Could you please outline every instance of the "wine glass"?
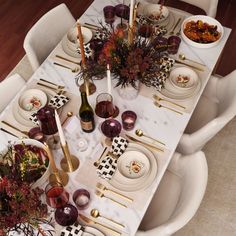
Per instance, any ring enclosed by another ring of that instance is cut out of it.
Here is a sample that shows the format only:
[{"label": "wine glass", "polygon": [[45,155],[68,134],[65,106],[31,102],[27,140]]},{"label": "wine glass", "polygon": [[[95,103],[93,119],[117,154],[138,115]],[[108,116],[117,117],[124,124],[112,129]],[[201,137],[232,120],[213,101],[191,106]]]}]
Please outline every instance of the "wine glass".
[{"label": "wine glass", "polygon": [[59,137],[54,135],[55,134],[59,131],[58,130],[55,118],[55,109],[49,106],[45,106],[39,110],[38,111],[36,115],[39,122],[40,127],[42,132],[46,137],[47,135],[47,142],[51,149],[56,149],[60,148],[60,141]]},{"label": "wine glass", "polygon": [[113,99],[111,95],[108,93],[102,93],[98,95],[96,99],[96,104],[95,111],[96,115],[102,118],[106,118],[115,117],[119,114],[119,110],[116,106],[114,107],[113,103]]},{"label": "wine glass", "polygon": [[48,184],[47,185],[45,188],[46,200],[47,204],[53,208],[60,208],[64,206],[68,203],[69,199],[69,195],[65,190],[62,184],[58,182],[52,182]]},{"label": "wine glass", "polygon": [[108,138],[105,141],[106,144],[110,146],[113,138],[120,134],[122,127],[119,121],[115,119],[111,118],[106,120],[102,123],[101,127],[102,133]]},{"label": "wine glass", "polygon": [[110,5],[107,5],[109,6],[105,6],[103,9],[104,17],[106,23],[111,25],[111,27],[115,20],[115,7]]}]

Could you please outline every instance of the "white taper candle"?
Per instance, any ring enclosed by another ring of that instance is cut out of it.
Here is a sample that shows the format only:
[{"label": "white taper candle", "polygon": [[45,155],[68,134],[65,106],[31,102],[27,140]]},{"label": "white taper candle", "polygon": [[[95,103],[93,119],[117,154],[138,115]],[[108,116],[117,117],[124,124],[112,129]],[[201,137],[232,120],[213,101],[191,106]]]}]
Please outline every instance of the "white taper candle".
[{"label": "white taper candle", "polygon": [[59,116],[56,110],[55,111],[55,117],[57,126],[60,139],[61,145],[64,146],[66,145],[66,143],[64,135],[61,124]]},{"label": "white taper candle", "polygon": [[110,95],[111,93],[111,76],[110,67],[108,63],[107,66],[107,90]]},{"label": "white taper candle", "polygon": [[130,3],[130,10],[129,21],[129,25],[131,29],[133,26],[133,20],[134,6],[134,0],[131,0]]}]

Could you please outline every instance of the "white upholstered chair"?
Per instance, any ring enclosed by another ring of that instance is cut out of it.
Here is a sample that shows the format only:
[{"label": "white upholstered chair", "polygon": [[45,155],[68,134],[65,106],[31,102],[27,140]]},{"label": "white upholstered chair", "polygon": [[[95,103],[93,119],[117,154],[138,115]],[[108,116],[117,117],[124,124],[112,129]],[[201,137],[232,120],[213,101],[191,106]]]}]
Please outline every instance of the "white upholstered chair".
[{"label": "white upholstered chair", "polygon": [[201,97],[186,129],[178,144],[177,151],[183,154],[190,154],[202,149],[203,146],[212,138],[231,120],[235,117],[236,113],[236,69],[233,72],[222,78],[212,76],[207,85]]},{"label": "white upholstered chair", "polygon": [[198,1],[194,0],[179,0],[185,2],[198,7],[205,11],[206,13],[206,15],[210,16],[214,18],[215,18],[217,10],[218,0],[196,0]]},{"label": "white upholstered chair", "polygon": [[35,71],[60,41],[69,29],[75,24],[75,20],[71,13],[65,4],[63,3],[54,8],[41,17],[32,27],[27,34],[24,41],[24,48],[33,69]]},{"label": "white upholstered chair", "polygon": [[5,79],[1,82],[0,83],[0,98],[1,96],[0,103],[0,113],[4,109],[15,96],[25,84],[26,83],[24,79],[18,74],[15,74]]},{"label": "white upholstered chair", "polygon": [[199,152],[186,156],[182,156],[178,153],[175,153],[169,166],[163,177],[144,217],[136,234],[136,236],[168,236],[173,234],[187,224],[197,211],[204,195],[206,189],[208,176],[208,168],[204,152],[199,151]]}]

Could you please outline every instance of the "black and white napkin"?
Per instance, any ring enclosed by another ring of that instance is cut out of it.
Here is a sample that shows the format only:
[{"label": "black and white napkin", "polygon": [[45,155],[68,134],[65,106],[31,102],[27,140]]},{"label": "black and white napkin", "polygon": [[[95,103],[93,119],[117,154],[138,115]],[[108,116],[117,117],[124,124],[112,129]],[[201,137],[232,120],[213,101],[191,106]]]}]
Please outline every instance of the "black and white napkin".
[{"label": "black and white napkin", "polygon": [[61,229],[61,233],[60,236],[76,236],[74,235],[80,236],[82,235],[84,231],[83,232],[83,227],[79,224],[76,222],[77,223],[72,224],[74,225],[68,226],[62,230]]},{"label": "black and white napkin", "polygon": [[111,154],[109,156],[109,154],[104,158],[102,160],[100,164],[97,169],[97,173],[99,177],[109,180],[111,179],[116,170],[117,166],[117,160],[124,152],[128,145],[128,140],[125,139],[125,138],[118,136],[114,138],[112,142]]}]

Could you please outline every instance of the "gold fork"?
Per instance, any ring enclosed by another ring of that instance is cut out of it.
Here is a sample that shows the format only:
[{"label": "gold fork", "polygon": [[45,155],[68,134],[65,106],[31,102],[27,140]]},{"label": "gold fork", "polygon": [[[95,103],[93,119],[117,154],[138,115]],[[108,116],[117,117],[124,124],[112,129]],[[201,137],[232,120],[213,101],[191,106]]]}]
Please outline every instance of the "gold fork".
[{"label": "gold fork", "polygon": [[124,195],[113,190],[108,188],[104,185],[103,184],[98,182],[96,185],[97,188],[103,191],[108,191],[124,199],[125,200],[130,201],[128,202],[133,202],[133,199],[130,198]]},{"label": "gold fork", "polygon": [[64,89],[65,87],[66,86],[59,85],[54,83],[50,81],[48,81],[44,79],[40,78],[39,80],[44,82],[47,83],[48,83],[55,86],[59,89]]},{"label": "gold fork", "polygon": [[61,56],[60,55],[56,55],[56,57],[69,62],[73,63],[77,65],[80,65],[80,63],[69,59]]},{"label": "gold fork", "polygon": [[170,110],[178,114],[182,115],[184,114],[180,112],[169,107],[162,105],[155,101],[154,100],[154,105],[160,108],[162,107],[166,109]]},{"label": "gold fork", "polygon": [[158,95],[154,94],[153,97],[155,100],[160,101],[165,101],[176,106],[178,106],[184,109],[185,109],[187,108],[181,105],[171,101],[164,98],[159,97]]},{"label": "gold fork", "polygon": [[53,88],[53,87],[37,82],[39,83],[36,84],[46,88],[53,90],[59,94],[64,94],[66,91],[62,89]]},{"label": "gold fork", "polygon": [[23,134],[28,137],[28,132],[27,131],[23,131],[14,126],[7,122],[3,120],[2,122],[1,120],[1,122],[9,127],[10,127],[15,130]]},{"label": "gold fork", "polygon": [[103,193],[99,190],[96,189],[95,192],[96,195],[102,198],[104,197],[111,200],[112,201],[120,205],[121,206],[122,206],[126,208],[128,207],[126,205],[119,202],[114,199],[104,195],[104,193]]}]

